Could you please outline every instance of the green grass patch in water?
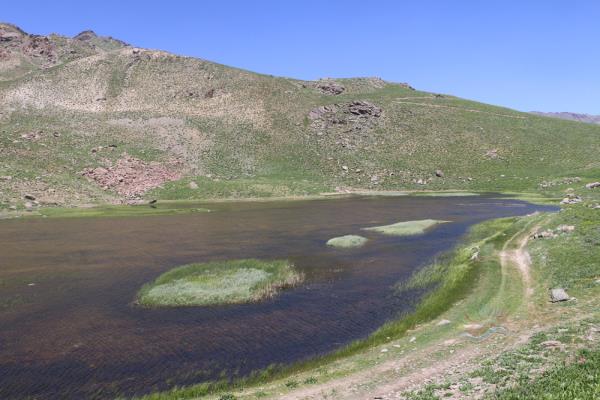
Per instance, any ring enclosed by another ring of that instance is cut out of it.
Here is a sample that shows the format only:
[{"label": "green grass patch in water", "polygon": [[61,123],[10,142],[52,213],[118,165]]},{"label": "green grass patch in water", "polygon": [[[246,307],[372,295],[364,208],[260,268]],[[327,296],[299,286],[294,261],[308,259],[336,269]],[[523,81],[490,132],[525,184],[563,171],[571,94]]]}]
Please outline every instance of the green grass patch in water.
[{"label": "green grass patch in water", "polygon": [[137,299],[138,304],[151,307],[160,306],[199,306],[242,303],[254,302],[273,297],[282,289],[294,286],[303,281],[303,274],[296,271],[292,264],[284,260],[263,261],[254,259],[241,259],[243,260],[220,261],[198,264],[191,264],[175,268],[161,275],[152,283],[146,285],[139,291]]},{"label": "green grass patch in water", "polygon": [[450,222],[446,221],[429,219],[424,220],[406,221],[388,225],[365,228],[363,230],[381,233],[386,235],[401,236],[407,236],[423,234],[428,230],[439,224]]},{"label": "green grass patch in water", "polygon": [[346,235],[344,236],[336,237],[328,240],[326,244],[333,247],[340,248],[351,248],[360,247],[364,245],[368,240],[367,238],[361,236],[355,235]]},{"label": "green grass patch in water", "polygon": [[[425,267],[433,276],[427,277],[425,272],[417,273],[405,284],[396,285],[399,295],[403,290],[431,287],[431,291],[423,297],[412,313],[398,315],[398,318],[385,324],[367,338],[355,341],[331,353],[287,366],[276,364],[243,378],[235,378],[230,381],[214,381],[182,388],[175,388],[170,391],[155,393],[143,397],[144,400],[161,400],[190,399],[202,396],[264,385],[279,379],[290,379],[298,373],[319,369],[335,361],[361,352],[403,336],[408,330],[435,318],[451,308],[455,303],[471,295],[477,286],[478,281],[488,268],[499,269],[499,262],[487,262],[515,232],[522,228],[527,219],[520,222],[520,218],[505,218],[483,222],[472,227],[467,236],[455,249],[436,261],[431,267]],[[472,258],[474,252],[479,248],[480,257]]]}]

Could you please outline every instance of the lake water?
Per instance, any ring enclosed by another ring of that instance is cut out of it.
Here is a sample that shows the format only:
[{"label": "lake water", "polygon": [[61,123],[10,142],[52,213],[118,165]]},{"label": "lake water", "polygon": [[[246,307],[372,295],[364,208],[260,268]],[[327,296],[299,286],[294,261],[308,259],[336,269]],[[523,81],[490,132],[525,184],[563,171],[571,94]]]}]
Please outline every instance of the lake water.
[{"label": "lake water", "polygon": [[[416,296],[395,297],[392,286],[455,245],[470,225],[486,219],[525,214],[550,208],[528,204],[521,201],[483,197],[359,197],[331,200],[206,204],[214,212],[181,215],[117,218],[8,220],[0,222],[0,399],[113,398],[117,393],[130,396],[213,379],[224,371],[227,376],[243,375],[274,363],[289,363],[325,353],[370,334],[385,322],[413,308]],[[137,289],[167,270],[186,263],[251,257],[264,259],[287,258],[306,274],[305,283],[270,300],[258,304],[212,307],[145,309],[132,305]],[[406,238],[382,236],[359,228],[427,218],[450,220],[424,235]],[[361,249],[339,250],[324,246],[329,237],[358,233],[372,239]]]}]

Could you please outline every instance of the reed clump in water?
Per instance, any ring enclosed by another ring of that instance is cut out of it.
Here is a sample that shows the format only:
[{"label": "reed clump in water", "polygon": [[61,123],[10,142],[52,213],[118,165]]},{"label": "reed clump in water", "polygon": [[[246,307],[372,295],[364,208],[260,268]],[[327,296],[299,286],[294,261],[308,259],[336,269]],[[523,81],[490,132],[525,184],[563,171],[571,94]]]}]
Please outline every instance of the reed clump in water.
[{"label": "reed clump in water", "polygon": [[400,236],[407,236],[423,234],[428,230],[439,224],[450,222],[448,221],[436,220],[432,219],[426,219],[424,220],[420,220],[400,222],[388,225],[365,228],[362,230],[372,231],[387,235]]},{"label": "reed clump in water", "polygon": [[137,304],[150,307],[163,306],[200,306],[224,304],[234,304],[255,302],[276,296],[282,289],[292,287],[303,281],[304,275],[296,270],[292,264],[285,260],[273,260],[267,261],[252,259],[218,261],[206,263],[185,265],[169,271],[161,275],[153,282],[142,287],[137,296]]},{"label": "reed clump in water", "polygon": [[368,240],[367,238],[361,236],[355,235],[344,235],[346,236],[335,237],[328,240],[326,244],[333,247],[340,248],[351,248],[360,247],[364,245]]}]

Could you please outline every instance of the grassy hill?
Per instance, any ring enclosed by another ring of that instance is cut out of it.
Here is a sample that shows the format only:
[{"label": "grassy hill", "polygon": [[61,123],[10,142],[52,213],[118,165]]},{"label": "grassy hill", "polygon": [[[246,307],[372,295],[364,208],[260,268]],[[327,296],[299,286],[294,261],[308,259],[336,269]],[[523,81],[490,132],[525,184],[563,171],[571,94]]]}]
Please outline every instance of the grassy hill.
[{"label": "grassy hill", "polygon": [[42,204],[71,205],[121,201],[140,198],[188,199],[306,195],[349,188],[388,189],[536,190],[575,175],[589,181],[600,172],[600,126],[548,118],[456,98],[415,90],[405,84],[391,83],[375,78],[331,79],[312,82],[257,74],[198,59],[132,47],[120,41],[85,32],[72,39],[55,35],[44,37],[30,35],[11,25],[0,23],[0,206],[22,206],[28,193]]}]

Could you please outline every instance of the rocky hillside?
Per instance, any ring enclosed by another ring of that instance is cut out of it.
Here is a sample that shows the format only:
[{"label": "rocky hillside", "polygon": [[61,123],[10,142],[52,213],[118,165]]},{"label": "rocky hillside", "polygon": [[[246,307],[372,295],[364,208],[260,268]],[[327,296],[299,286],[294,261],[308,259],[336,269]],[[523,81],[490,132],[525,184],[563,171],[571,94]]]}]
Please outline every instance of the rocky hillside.
[{"label": "rocky hillside", "polygon": [[122,202],[146,197],[171,199],[302,195],[351,188],[388,189],[423,189],[520,190],[539,188],[541,183],[572,176],[592,177],[600,171],[600,127],[547,118],[465,100],[450,96],[418,91],[405,84],[386,82],[377,78],[329,79],[305,81],[262,75],[198,59],[133,47],[112,38],[99,37],[89,30],[71,38],[56,35],[44,36],[31,35],[10,24],[0,24],[0,207],[34,207],[46,204],[70,205],[103,202]]},{"label": "rocky hillside", "polygon": [[550,117],[557,118],[574,121],[586,123],[600,124],[600,116],[596,115],[585,114],[568,112],[537,112],[535,111],[531,113],[537,115]]}]

